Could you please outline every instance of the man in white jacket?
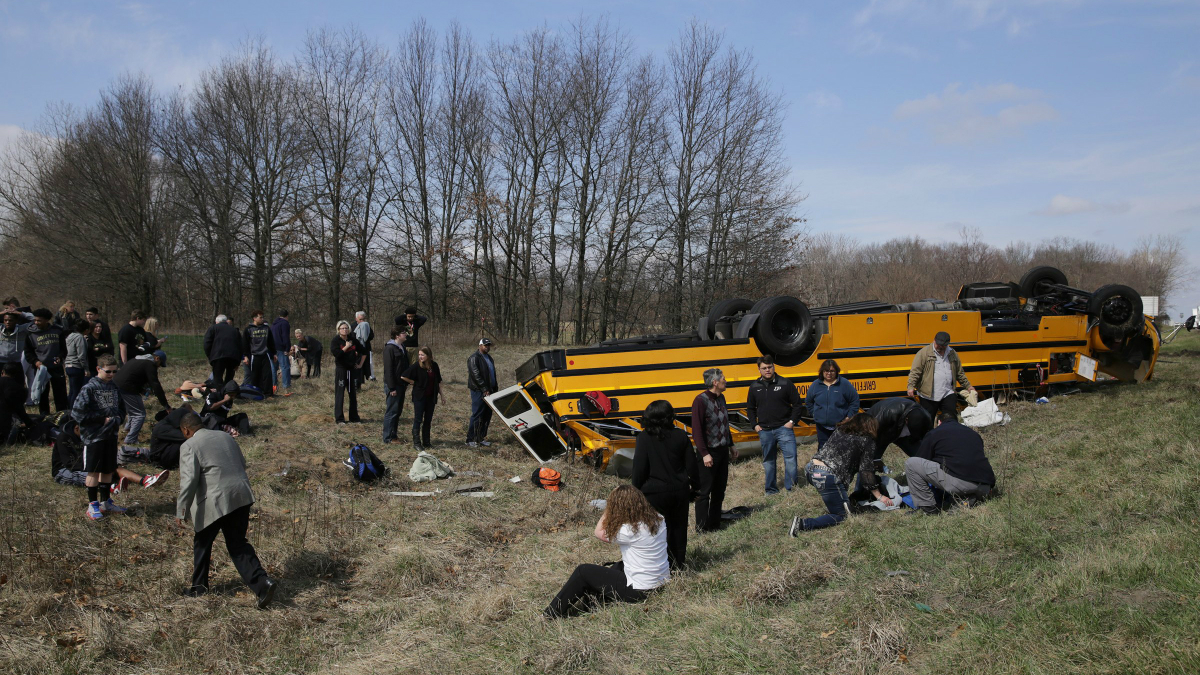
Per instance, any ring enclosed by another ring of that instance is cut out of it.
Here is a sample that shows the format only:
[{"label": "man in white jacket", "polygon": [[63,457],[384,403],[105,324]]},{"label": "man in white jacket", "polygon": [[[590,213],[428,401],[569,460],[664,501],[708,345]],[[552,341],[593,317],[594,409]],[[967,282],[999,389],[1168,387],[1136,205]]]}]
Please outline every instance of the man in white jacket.
[{"label": "man in white jacket", "polygon": [[237,443],[229,434],[204,428],[199,416],[189,412],[180,420],[180,430],[185,438],[180,455],[180,491],[177,501],[177,525],[182,526],[182,521],[190,517],[194,526],[194,569],[190,586],[184,589],[184,595],[197,596],[208,592],[212,546],[218,533],[224,533],[226,547],[243,580],[257,596],[259,609],[265,609],[274,597],[276,583],[268,578],[252,546],[246,539],[251,505],[255,502],[245,468],[245,459]]}]

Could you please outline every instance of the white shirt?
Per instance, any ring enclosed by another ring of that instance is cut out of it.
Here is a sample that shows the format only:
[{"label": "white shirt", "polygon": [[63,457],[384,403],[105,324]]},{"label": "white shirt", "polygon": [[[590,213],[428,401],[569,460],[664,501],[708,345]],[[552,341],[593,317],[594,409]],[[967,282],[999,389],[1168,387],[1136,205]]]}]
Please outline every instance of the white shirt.
[{"label": "white shirt", "polygon": [[638,590],[648,590],[657,588],[668,581],[669,575],[666,541],[666,527],[664,519],[660,517],[657,534],[651,534],[644,524],[640,525],[636,533],[630,524],[622,525],[613,541],[620,546],[628,586]]},{"label": "white shirt", "polygon": [[950,353],[950,349],[947,345],[944,355],[938,355],[936,349],[934,351],[935,361],[935,365],[932,396],[931,400],[940,401],[954,393],[953,386],[953,375],[948,357]]}]

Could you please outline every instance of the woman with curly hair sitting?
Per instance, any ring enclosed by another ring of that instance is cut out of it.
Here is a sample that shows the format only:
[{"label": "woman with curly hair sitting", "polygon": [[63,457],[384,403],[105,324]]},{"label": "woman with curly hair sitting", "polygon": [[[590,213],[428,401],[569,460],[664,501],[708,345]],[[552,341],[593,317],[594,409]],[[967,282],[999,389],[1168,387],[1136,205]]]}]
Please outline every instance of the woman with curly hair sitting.
[{"label": "woman with curly hair sitting", "polygon": [[572,616],[589,611],[593,605],[615,601],[636,602],[643,600],[649,592],[665,584],[669,578],[666,539],[667,530],[664,520],[637,488],[623,484],[610,492],[605,510],[595,528],[594,535],[601,540],[617,544],[621,549],[622,561],[608,565],[580,564],[543,613],[548,619]]}]

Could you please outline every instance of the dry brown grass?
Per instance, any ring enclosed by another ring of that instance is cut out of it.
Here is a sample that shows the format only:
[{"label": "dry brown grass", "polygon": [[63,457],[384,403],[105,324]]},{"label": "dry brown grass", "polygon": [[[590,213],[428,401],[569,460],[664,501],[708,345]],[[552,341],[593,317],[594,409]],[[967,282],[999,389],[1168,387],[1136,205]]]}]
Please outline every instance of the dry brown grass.
[{"label": "dry brown grass", "polygon": [[[898,514],[858,515],[837,528],[788,539],[790,517],[820,513],[821,500],[808,488],[769,499],[761,495],[762,469],[753,458],[733,466],[727,505],[756,506],[755,515],[719,533],[690,536],[688,557],[692,567],[644,603],[615,606],[570,621],[544,622],[539,613],[575,564],[616,559],[617,550],[590,537],[598,513],[587,504],[621,482],[580,464],[558,463],[568,487],[561,494],[531,489],[527,480],[535,462],[494,427],[492,437],[504,443],[482,453],[462,446],[469,400],[461,370],[470,344],[435,343],[451,399],[436,415],[433,453],[470,475],[439,482],[440,489],[481,481],[496,497],[397,498],[387,490],[429,489],[406,479],[415,448],[377,443],[383,406],[378,384],[363,392],[363,425],[333,426],[331,378],[297,384],[295,396],[244,406],[260,431],[243,442],[257,499],[250,538],[281,589],[277,607],[259,613],[218,543],[211,595],[195,599],[176,596],[191,570],[190,532],[173,528],[175,477],[163,489],[130,491],[121,501],[138,505],[135,516],[92,523],[82,518],[83,491],[50,482],[46,448],[5,448],[0,455],[0,673],[456,673],[813,672],[914,673],[967,672],[1160,673],[1200,671],[1200,582],[1194,478],[1200,471],[1193,393],[1200,360],[1173,354],[1145,387],[1108,387],[1041,406],[1012,404],[1013,424],[984,433],[1005,497],[940,519],[907,519]],[[376,487],[354,483],[339,464],[347,446],[366,441],[394,470],[393,478]],[[534,350],[502,345],[495,353],[502,373],[508,373]],[[203,375],[199,368],[174,367],[171,376]]]}]

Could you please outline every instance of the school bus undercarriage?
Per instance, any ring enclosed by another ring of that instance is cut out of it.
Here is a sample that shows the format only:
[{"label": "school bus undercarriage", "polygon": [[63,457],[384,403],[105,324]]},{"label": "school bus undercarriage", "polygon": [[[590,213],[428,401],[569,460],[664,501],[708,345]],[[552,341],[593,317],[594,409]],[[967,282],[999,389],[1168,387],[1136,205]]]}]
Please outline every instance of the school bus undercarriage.
[{"label": "school bus undercarriage", "polygon": [[[748,385],[758,377],[756,362],[763,353],[774,356],[778,372],[796,384],[802,399],[822,360],[837,359],[843,376],[857,388],[864,408],[883,398],[905,395],[913,355],[940,331],[949,333],[971,383],[983,396],[1002,391],[1039,389],[1057,383],[1096,380],[1097,374],[1137,383],[1151,379],[1161,340],[1154,323],[1142,313],[1141,295],[1127,286],[1112,284],[1090,292],[1069,286],[1065,275],[1053,267],[1036,267],[1017,282],[989,282],[964,285],[955,300],[888,304],[873,301],[810,309],[795,297],[777,296],[753,302],[737,298],[718,302],[691,333],[612,340],[588,347],[549,350],[538,353],[516,370],[518,384],[489,396],[487,400],[516,438],[542,463],[569,452],[604,468],[615,455],[628,460],[640,428],[639,417],[650,401],[666,399],[675,407],[680,426],[689,428],[691,402],[704,388],[702,371],[721,367],[729,384],[726,395],[734,444],[757,447],[757,437],[744,413]],[[590,402],[589,391],[607,395],[612,409],[603,412]],[[803,422],[794,429],[798,437],[816,433],[813,425]]]}]

